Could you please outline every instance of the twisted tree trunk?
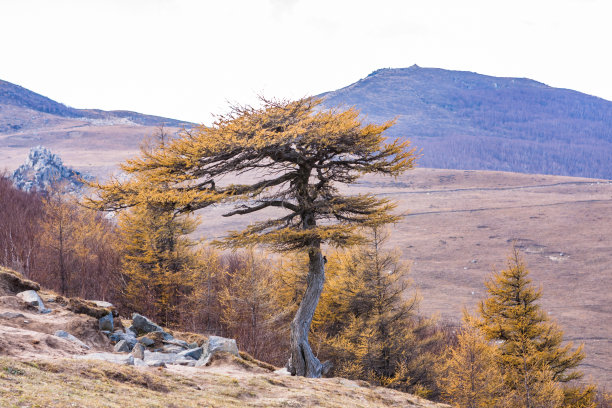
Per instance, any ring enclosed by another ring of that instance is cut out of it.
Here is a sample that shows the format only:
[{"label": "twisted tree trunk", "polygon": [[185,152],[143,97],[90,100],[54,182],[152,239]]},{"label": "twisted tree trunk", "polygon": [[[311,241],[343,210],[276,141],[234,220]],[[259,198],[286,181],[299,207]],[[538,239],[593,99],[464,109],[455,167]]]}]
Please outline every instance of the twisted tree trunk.
[{"label": "twisted tree trunk", "polygon": [[321,363],[312,351],[308,341],[308,337],[311,324],[323,287],[325,279],[324,264],[324,260],[321,252],[320,243],[315,243],[309,249],[309,270],[307,278],[307,286],[306,290],[295,317],[291,324],[291,338],[290,347],[291,355],[287,367],[289,372],[293,375],[315,378],[319,378],[328,371],[331,366],[329,362]]}]

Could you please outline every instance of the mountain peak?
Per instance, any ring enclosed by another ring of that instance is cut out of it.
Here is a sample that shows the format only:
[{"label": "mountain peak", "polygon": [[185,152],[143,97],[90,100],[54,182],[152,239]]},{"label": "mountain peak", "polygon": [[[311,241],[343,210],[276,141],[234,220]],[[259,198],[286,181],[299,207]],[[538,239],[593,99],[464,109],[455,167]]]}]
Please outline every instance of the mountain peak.
[{"label": "mountain peak", "polygon": [[372,122],[382,122],[396,118],[396,125],[387,131],[388,136],[408,139],[423,152],[420,165],[425,167],[478,170],[492,170],[602,178],[612,178],[612,165],[609,158],[612,153],[612,102],[571,90],[551,87],[531,79],[484,75],[474,72],[415,66],[379,69],[358,81],[343,88],[323,94],[324,106],[354,106]]}]

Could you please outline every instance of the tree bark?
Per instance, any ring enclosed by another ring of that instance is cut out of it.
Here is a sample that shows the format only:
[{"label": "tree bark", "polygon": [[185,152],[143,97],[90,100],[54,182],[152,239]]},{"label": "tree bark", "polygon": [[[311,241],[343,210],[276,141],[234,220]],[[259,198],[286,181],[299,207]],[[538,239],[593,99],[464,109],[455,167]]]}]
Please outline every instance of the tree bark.
[{"label": "tree bark", "polygon": [[325,279],[324,266],[324,262],[319,242],[309,247],[309,270],[307,278],[307,287],[304,295],[297,312],[291,324],[291,338],[290,347],[291,355],[287,366],[288,370],[292,375],[303,376],[313,378],[319,378],[329,370],[330,366],[329,362],[321,363],[312,351],[308,341],[308,337],[312,320],[322,291]]}]

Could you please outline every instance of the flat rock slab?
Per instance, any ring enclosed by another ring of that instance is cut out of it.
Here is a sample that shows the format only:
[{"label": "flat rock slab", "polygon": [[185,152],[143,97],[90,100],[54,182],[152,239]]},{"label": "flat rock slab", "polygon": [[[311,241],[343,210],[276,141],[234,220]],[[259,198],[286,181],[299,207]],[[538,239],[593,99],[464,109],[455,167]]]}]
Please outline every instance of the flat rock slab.
[{"label": "flat rock slab", "polygon": [[105,352],[99,353],[93,353],[82,355],[73,356],[77,359],[92,360],[101,360],[117,364],[128,365],[134,365],[134,359],[132,355],[120,354],[111,353]]}]

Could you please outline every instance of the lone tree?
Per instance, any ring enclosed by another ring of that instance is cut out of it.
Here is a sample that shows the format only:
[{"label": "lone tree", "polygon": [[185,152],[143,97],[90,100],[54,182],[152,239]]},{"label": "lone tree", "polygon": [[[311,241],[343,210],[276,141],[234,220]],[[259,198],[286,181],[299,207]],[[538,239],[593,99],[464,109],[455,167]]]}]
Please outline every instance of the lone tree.
[{"label": "lone tree", "polygon": [[[307,289],[291,325],[290,357],[287,368],[294,375],[320,377],[327,368],[314,355],[308,342],[310,326],[325,280],[322,245],[346,246],[362,242],[361,227],[379,225],[396,221],[398,216],[391,214],[395,204],[369,194],[350,196],[339,190],[339,185],[354,183],[360,176],[370,173],[396,176],[413,167],[415,158],[414,150],[408,150],[409,142],[386,143],[382,133],[394,124],[391,120],[381,125],[364,124],[357,110],[322,109],[320,99],[306,98],[295,101],[275,101],[262,99],[262,107],[234,106],[230,113],[219,117],[212,127],[201,127],[181,133],[180,137],[153,151],[143,151],[143,157],[129,161],[122,167],[125,172],[146,176],[155,185],[171,186],[167,190],[143,189],[136,177],[124,183],[114,180],[105,185],[99,185],[100,205],[109,210],[146,203],[172,209],[177,212],[190,212],[218,203],[234,202],[234,208],[223,216],[245,215],[273,208],[278,217],[250,224],[244,231],[230,233],[219,244],[227,249],[262,244],[267,245],[278,251],[304,250],[308,255]],[[230,178],[236,183],[222,183]]]}]

